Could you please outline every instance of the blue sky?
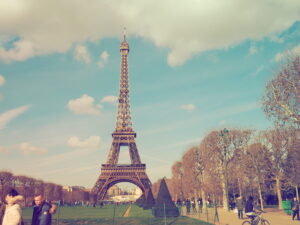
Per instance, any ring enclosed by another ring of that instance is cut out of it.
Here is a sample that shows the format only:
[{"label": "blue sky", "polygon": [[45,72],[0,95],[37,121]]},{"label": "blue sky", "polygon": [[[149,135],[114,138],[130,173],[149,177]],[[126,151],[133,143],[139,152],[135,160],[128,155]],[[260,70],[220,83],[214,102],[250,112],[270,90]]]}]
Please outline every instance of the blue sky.
[{"label": "blue sky", "polygon": [[[152,182],[163,176],[170,176],[172,163],[180,159],[184,151],[195,144],[199,144],[202,137],[213,129],[236,128],[267,129],[272,123],[266,119],[260,104],[266,82],[271,79],[288,54],[300,54],[300,3],[296,1],[254,1],[248,3],[231,0],[224,5],[218,1],[188,1],[174,6],[171,1],[162,1],[159,7],[150,1],[91,1],[89,6],[79,0],[69,1],[50,1],[22,0],[0,1],[0,169],[9,170],[16,174],[23,174],[65,185],[80,185],[91,188],[100,173],[100,164],[105,162],[112,139],[111,134],[115,128],[116,114],[116,95],[118,97],[120,65],[119,45],[122,40],[123,27],[127,26],[127,40],[130,46],[129,65],[131,108],[133,127],[137,134],[136,140],[141,159],[147,166],[147,172]],[[129,162],[127,149],[121,149],[120,162]]]}]

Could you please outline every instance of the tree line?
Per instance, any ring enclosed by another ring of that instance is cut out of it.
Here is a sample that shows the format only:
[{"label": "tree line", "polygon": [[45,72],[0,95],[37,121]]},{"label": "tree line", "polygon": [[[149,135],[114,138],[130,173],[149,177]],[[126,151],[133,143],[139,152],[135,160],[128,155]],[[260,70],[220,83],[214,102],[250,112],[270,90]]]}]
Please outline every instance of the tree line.
[{"label": "tree line", "polygon": [[33,199],[37,194],[42,194],[47,201],[59,201],[64,204],[74,204],[78,202],[85,202],[89,201],[89,192],[81,188],[71,187],[65,190],[62,185],[60,185],[33,178],[28,176],[20,175],[15,175],[8,171],[0,171],[0,198],[2,202],[4,202],[5,196],[10,189],[13,188],[17,190],[24,198],[24,202],[26,206],[32,205]]},{"label": "tree line", "polygon": [[[262,106],[267,118],[273,121],[274,125],[269,129],[261,131],[257,131],[252,129],[231,129],[213,130],[207,133],[199,144],[188,149],[183,155],[180,161],[173,163],[172,168],[172,177],[167,180],[168,186],[174,200],[178,199],[197,198],[201,197],[205,201],[208,199],[222,203],[224,208],[229,208],[229,201],[237,195],[245,197],[250,195],[254,196],[263,208],[266,203],[272,203],[276,202],[281,209],[282,204],[282,200],[296,195],[299,200],[300,172],[300,56],[290,56],[278,71],[274,78],[267,83],[264,95],[262,99]],[[156,193],[158,182],[153,184],[153,192]],[[271,198],[275,196],[275,200]]]}]

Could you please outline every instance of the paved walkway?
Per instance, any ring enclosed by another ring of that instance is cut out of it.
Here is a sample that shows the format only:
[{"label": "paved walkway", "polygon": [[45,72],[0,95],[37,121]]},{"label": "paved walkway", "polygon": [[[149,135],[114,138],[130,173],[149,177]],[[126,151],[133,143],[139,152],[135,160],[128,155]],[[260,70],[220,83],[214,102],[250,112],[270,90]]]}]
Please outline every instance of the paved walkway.
[{"label": "paved walkway", "polygon": [[[210,222],[210,223],[218,225],[241,225],[244,220],[238,219],[238,214],[232,211],[228,212],[228,211],[221,208],[218,208],[219,223],[218,221],[214,222],[215,220],[215,209],[209,208],[206,213],[205,209],[204,208],[203,213],[191,212],[188,216]],[[266,213],[262,214],[263,218],[267,219],[270,223],[272,225],[300,225],[300,221],[294,220],[293,222],[291,215],[288,215],[281,210],[275,209],[265,209]],[[182,211],[182,215],[186,215],[185,209],[183,206]]]},{"label": "paved walkway", "polygon": [[129,217],[131,209],[131,205],[129,205],[122,216],[125,217]]}]

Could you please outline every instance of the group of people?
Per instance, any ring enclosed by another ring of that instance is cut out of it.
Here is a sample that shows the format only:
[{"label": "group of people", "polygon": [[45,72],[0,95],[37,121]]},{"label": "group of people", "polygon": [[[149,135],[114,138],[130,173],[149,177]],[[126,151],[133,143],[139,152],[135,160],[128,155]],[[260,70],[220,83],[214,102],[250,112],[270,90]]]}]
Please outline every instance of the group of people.
[{"label": "group of people", "polygon": [[[237,196],[236,203],[236,207],[238,211],[238,217],[239,219],[243,219],[243,211],[245,211],[246,216],[251,217],[249,218],[255,219],[255,207],[254,200],[252,196],[249,196],[245,204],[241,196]],[[294,220],[296,216],[298,221],[299,219],[299,201],[294,197],[291,202],[292,218],[292,220]]]},{"label": "group of people", "polygon": [[[22,217],[22,211],[21,204],[23,200],[23,196],[19,195],[19,194],[15,189],[11,189],[7,194],[3,202],[0,201],[0,225],[24,225]],[[31,225],[51,225],[52,214],[56,213],[56,205],[50,204],[46,202],[42,194],[38,194],[34,197],[33,206],[34,205],[32,218]]]},{"label": "group of people", "polygon": [[[182,201],[179,199],[175,202],[176,206],[181,208],[182,205],[185,205],[186,207],[186,213],[189,214],[192,212],[193,213],[197,213],[197,209],[196,205],[198,205],[199,214],[200,213],[202,213],[203,206],[203,202],[202,198],[198,198],[198,199],[193,198],[190,200],[191,199],[186,199]],[[206,203],[210,208],[211,203],[208,199]]]}]

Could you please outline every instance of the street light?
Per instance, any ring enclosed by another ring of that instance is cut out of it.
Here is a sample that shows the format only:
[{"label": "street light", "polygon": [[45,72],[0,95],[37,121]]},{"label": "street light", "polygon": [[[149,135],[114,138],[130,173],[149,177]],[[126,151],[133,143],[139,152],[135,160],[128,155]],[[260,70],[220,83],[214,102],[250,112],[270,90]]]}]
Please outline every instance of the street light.
[{"label": "street light", "polygon": [[225,192],[227,204],[227,208],[229,212],[229,206],[228,189],[228,177],[227,173],[228,159],[227,144],[227,140],[226,136],[228,135],[229,131],[229,130],[225,128],[219,132],[219,136],[221,136],[223,140],[223,148],[224,162],[223,166],[224,170],[225,188]]}]

